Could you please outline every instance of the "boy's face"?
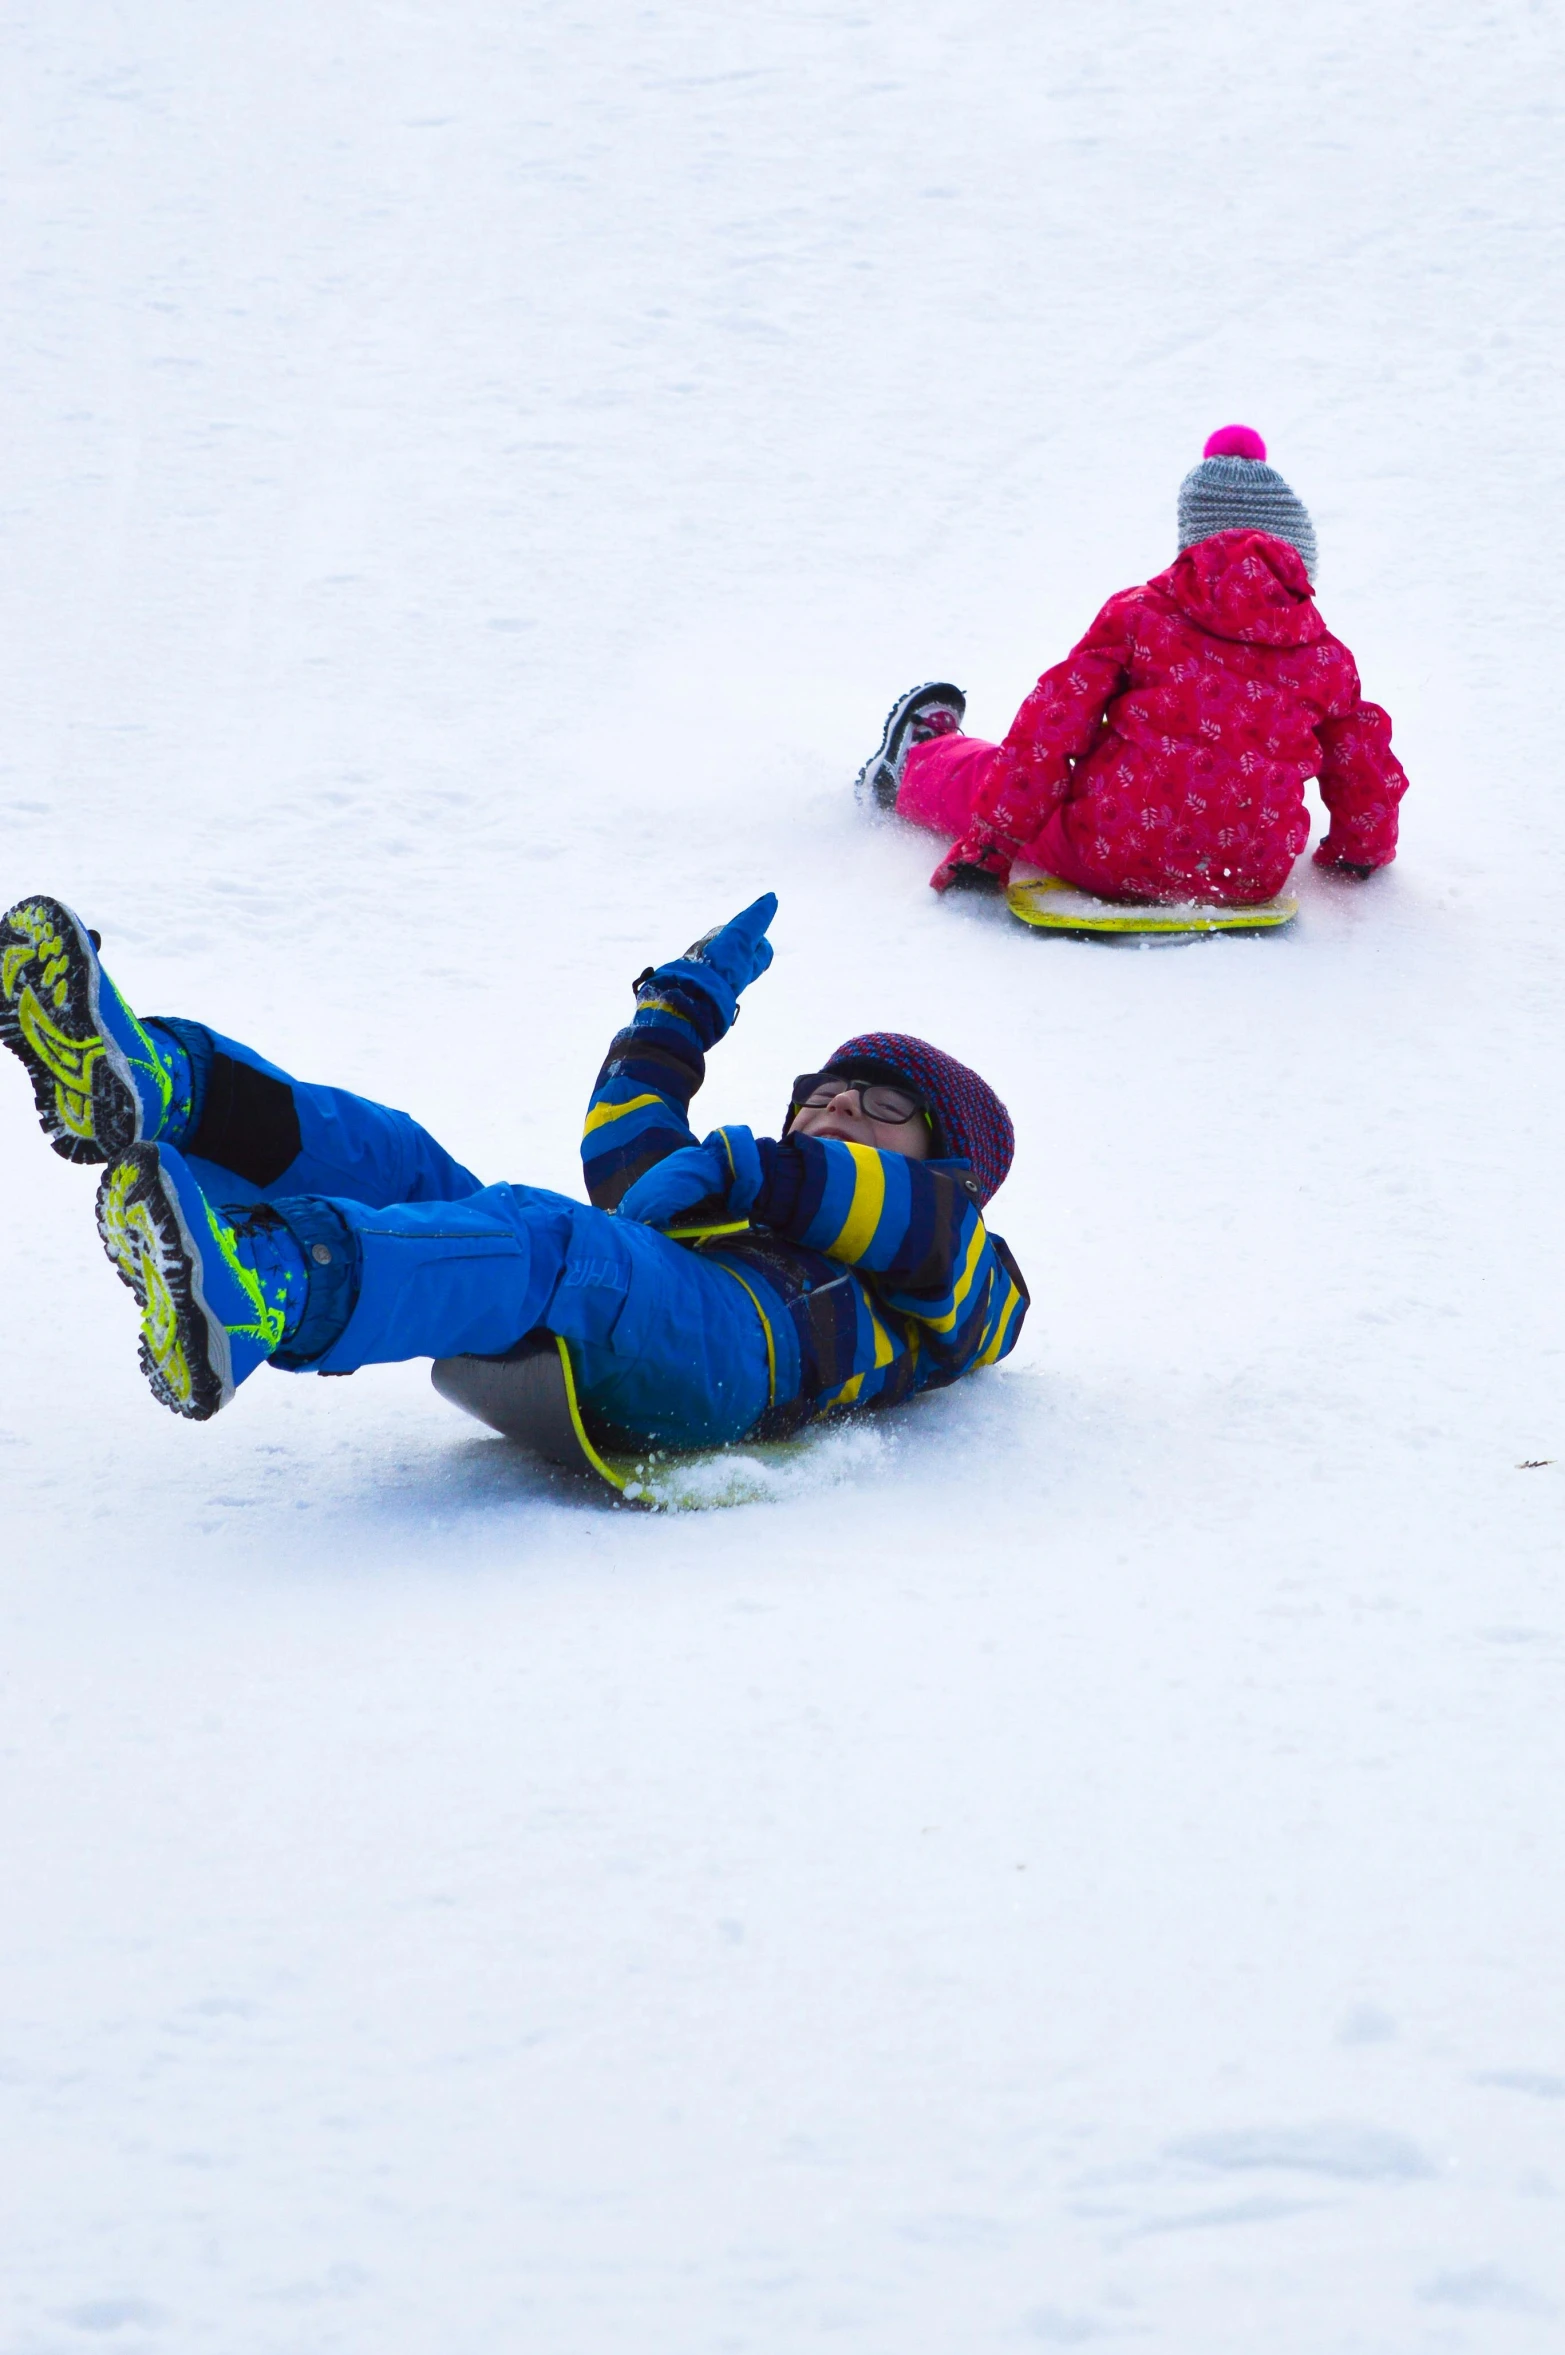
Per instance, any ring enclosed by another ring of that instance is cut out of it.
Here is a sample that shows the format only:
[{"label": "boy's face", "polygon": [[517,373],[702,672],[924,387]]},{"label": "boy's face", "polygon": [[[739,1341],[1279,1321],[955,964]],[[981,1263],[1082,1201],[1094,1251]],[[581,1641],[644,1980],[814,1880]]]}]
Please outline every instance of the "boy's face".
[{"label": "boy's face", "polygon": [[789,1133],[858,1144],[920,1161],[929,1156],[931,1147],[930,1125],[915,1095],[885,1083],[856,1080],[838,1073],[822,1073],[805,1095],[793,1117]]}]

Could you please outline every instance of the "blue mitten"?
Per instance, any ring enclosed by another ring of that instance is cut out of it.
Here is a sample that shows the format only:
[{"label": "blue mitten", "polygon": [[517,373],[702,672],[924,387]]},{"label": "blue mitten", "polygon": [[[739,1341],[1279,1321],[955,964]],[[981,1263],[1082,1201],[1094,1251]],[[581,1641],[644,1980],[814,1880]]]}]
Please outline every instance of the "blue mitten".
[{"label": "blue mitten", "polygon": [[678,980],[703,991],[717,1009],[725,1030],[734,1022],[739,994],[771,964],[774,950],[764,935],[779,906],[775,893],[765,893],[734,919],[702,936],[682,957],[657,967],[651,977],[654,984]]},{"label": "blue mitten", "polygon": [[742,1125],[716,1129],[704,1142],[673,1152],[649,1169],[629,1188],[618,1206],[620,1214],[662,1228],[699,1205],[708,1204],[735,1217],[743,1217],[757,1198],[763,1181],[761,1158],[753,1133]]}]

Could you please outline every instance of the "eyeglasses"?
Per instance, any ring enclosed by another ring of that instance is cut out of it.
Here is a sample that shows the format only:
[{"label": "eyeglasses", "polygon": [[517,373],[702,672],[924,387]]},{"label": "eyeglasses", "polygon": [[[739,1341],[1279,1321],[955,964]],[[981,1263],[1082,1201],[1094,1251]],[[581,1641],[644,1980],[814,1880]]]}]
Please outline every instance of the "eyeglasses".
[{"label": "eyeglasses", "polygon": [[903,1125],[928,1112],[926,1104],[914,1091],[893,1084],[857,1078],[848,1073],[828,1072],[800,1076],[794,1083],[792,1097],[793,1110],[825,1108],[844,1092],[856,1094],[863,1117],[891,1126]]}]

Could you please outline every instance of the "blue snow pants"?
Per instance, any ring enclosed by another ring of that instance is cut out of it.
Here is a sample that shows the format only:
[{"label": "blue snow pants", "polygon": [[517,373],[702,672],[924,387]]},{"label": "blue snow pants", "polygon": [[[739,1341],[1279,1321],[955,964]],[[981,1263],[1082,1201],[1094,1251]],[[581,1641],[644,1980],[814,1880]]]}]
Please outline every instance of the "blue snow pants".
[{"label": "blue snow pants", "polygon": [[726,1268],[648,1227],[539,1188],[502,1183],[485,1187],[409,1116],[341,1090],[298,1082],[241,1044],[207,1031],[215,1052],[282,1082],[291,1090],[301,1148],[281,1174],[262,1187],[195,1153],[186,1157],[205,1194],[218,1205],[316,1198],[328,1202],[353,1234],[359,1261],[357,1299],[337,1339],[305,1370],[340,1374],[366,1364],[461,1354],[498,1355],[539,1327],[565,1338],[585,1406],[627,1433],[672,1446],[715,1445],[744,1436],[767,1410],[770,1385],[765,1328],[744,1284]]}]

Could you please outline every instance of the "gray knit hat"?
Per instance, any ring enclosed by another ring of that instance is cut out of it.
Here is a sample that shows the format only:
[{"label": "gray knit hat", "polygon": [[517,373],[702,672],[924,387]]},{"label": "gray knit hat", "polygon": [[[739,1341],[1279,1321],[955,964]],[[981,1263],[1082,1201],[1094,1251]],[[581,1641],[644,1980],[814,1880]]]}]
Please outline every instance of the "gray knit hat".
[{"label": "gray knit hat", "polygon": [[1244,425],[1221,428],[1206,441],[1202,462],[1185,476],[1178,494],[1179,551],[1219,533],[1244,527],[1265,532],[1290,543],[1300,553],[1312,582],[1318,562],[1314,526],[1306,508],[1281,475],[1265,463],[1266,447],[1259,434]]}]

